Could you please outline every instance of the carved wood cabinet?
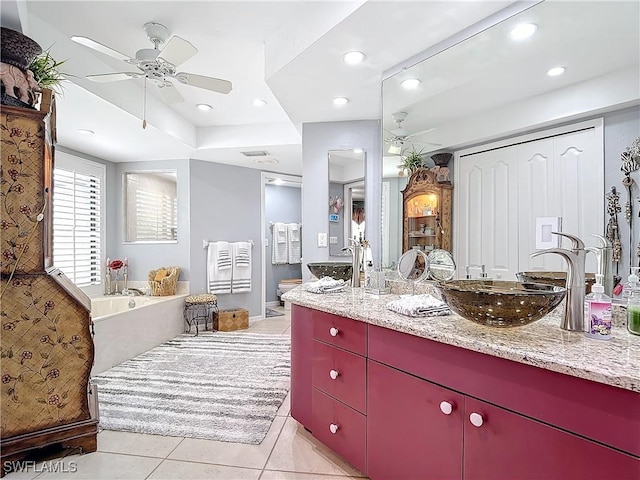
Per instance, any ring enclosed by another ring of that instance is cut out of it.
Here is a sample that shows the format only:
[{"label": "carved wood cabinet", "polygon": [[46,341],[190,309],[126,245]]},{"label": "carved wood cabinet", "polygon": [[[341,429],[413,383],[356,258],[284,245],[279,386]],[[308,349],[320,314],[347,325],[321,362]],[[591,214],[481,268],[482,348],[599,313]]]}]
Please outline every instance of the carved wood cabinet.
[{"label": "carved wood cabinet", "polygon": [[0,326],[1,330],[0,373],[0,437],[2,463],[23,458],[31,450],[54,444],[70,447],[81,447],[84,452],[95,451],[98,420],[92,412],[96,395],[88,396],[89,377],[94,357],[94,346],[91,334],[90,300],[58,270],[52,267],[52,205],[53,145],[55,140],[54,109],[50,104],[44,111],[2,106],[0,126],[2,147],[0,157],[1,190],[0,205],[0,263],[1,283]]},{"label": "carved wood cabinet", "polygon": [[412,174],[406,187],[402,192],[403,198],[403,252],[413,248],[421,249],[427,253],[434,249],[443,249],[451,252],[452,244],[452,186],[448,184],[438,183],[436,179],[436,174],[425,168],[421,168]]}]

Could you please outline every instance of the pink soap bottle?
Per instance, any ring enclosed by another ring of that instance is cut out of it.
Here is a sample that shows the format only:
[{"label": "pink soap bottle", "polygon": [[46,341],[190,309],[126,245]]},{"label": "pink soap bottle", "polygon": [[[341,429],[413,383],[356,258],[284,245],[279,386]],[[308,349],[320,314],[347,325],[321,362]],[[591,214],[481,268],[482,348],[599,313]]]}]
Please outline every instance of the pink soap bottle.
[{"label": "pink soap bottle", "polygon": [[611,339],[611,328],[612,306],[611,298],[604,293],[603,278],[603,274],[596,274],[596,282],[591,289],[591,293],[585,296],[584,310],[585,326],[585,333],[588,337],[597,339],[606,340]]}]

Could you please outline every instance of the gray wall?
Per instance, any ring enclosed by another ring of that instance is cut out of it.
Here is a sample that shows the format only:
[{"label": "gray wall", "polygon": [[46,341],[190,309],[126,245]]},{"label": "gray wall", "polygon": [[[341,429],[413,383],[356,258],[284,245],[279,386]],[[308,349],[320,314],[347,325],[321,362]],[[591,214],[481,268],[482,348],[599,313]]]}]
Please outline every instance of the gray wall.
[{"label": "gray wall", "polygon": [[396,264],[402,252],[402,191],[406,186],[408,176],[401,177],[397,177],[384,178],[383,182],[390,182],[389,195],[389,265],[384,266],[390,266],[392,261]]},{"label": "gray wall", "polygon": [[[367,224],[367,236],[372,247],[372,252],[375,264],[379,261],[381,248],[381,177],[382,173],[381,128],[379,120],[358,120],[354,121],[309,123],[303,124],[302,137],[303,165],[303,239],[304,263],[326,261],[330,260],[329,249],[316,246],[318,233],[323,232],[328,233],[328,207],[329,191],[328,180],[329,176],[328,151],[333,150],[342,150],[360,147],[366,152],[365,179],[366,212]],[[312,275],[303,269],[303,279],[308,280]],[[332,260],[345,260],[345,257],[333,257]]]},{"label": "gray wall", "polygon": [[[623,173],[620,169],[621,163],[621,155],[640,134],[640,107],[634,107],[613,112],[604,115],[604,144],[605,166],[605,193],[609,193],[610,187],[615,186],[620,195],[620,203],[622,210],[617,217],[622,245],[622,260],[618,267],[618,272],[622,277],[622,281],[626,282],[629,271],[629,225],[625,222],[624,209],[628,197],[626,187],[622,186]],[[638,266],[638,258],[636,254],[640,233],[640,202],[636,199],[640,194],[640,171],[630,173],[634,181],[632,188],[632,240],[631,249],[633,253],[632,266]],[[610,217],[605,214],[605,227]],[[617,270],[614,266],[614,275]]]},{"label": "gray wall", "polygon": [[264,252],[267,257],[265,262],[266,290],[266,302],[272,302],[277,301],[277,288],[280,281],[284,279],[301,278],[301,264],[293,264],[273,265],[271,261],[272,241],[272,231],[270,227],[270,222],[298,223],[302,222],[301,188],[297,187],[270,185],[265,185],[265,238],[269,238],[269,245]]},{"label": "gray wall", "polygon": [[[329,243],[329,256],[339,256],[344,255],[341,251],[345,243],[345,218],[348,212],[346,202],[342,209],[339,213],[339,222],[329,222],[329,237],[337,237],[337,243],[333,244]],[[334,197],[339,196],[345,203],[346,201],[344,193],[344,184],[335,182],[329,182],[329,196]],[[328,214],[333,213],[327,201],[327,207],[326,214],[328,220]],[[346,257],[344,261],[350,261]]]},{"label": "gray wall", "polygon": [[[117,215],[115,222],[108,225],[111,231],[110,238],[116,237],[115,243],[108,244],[107,255],[111,258],[128,258],[129,264],[129,279],[133,281],[147,281],[148,272],[161,267],[178,266],[181,270],[179,281],[192,280],[190,269],[190,210],[191,196],[189,173],[189,161],[185,160],[169,160],[120,163],[116,164],[115,192],[111,190],[109,203],[114,205]],[[141,171],[151,171],[154,170],[177,170],[178,206],[178,243],[123,243],[124,237],[124,221],[123,190],[122,181],[124,172]]]},{"label": "gray wall", "polygon": [[252,252],[252,291],[247,293],[218,295],[218,304],[221,309],[242,308],[249,310],[251,316],[261,315],[261,261],[262,263],[260,214],[261,202],[261,174],[259,170],[197,160],[189,160],[189,195],[191,220],[190,243],[190,293],[206,293],[206,252],[202,244],[203,240],[223,240],[231,242],[254,240]]}]

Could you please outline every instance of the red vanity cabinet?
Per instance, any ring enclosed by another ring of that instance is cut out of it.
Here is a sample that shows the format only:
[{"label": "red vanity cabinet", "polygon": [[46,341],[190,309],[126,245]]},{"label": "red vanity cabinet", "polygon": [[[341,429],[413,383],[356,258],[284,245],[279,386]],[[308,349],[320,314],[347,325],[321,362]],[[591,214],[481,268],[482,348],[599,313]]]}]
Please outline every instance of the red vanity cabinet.
[{"label": "red vanity cabinet", "polygon": [[311,375],[311,367],[313,336],[313,310],[293,304],[291,312],[292,323],[291,328],[291,389],[290,394],[291,416],[306,428],[311,430],[311,396],[312,392]]}]

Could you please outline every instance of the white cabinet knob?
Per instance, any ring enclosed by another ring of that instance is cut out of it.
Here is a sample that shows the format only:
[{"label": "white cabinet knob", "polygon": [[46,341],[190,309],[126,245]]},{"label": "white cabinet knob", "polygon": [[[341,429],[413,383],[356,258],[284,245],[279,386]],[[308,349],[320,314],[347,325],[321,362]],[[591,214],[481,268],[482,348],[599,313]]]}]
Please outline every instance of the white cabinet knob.
[{"label": "white cabinet knob", "polygon": [[338,335],[339,331],[337,328],[333,327],[331,327],[330,330],[330,335],[334,337],[336,337]]},{"label": "white cabinet knob", "polygon": [[474,412],[470,414],[469,418],[471,423],[476,427],[481,427],[483,424],[484,420],[481,414]]},{"label": "white cabinet knob", "polygon": [[330,424],[330,431],[332,434],[336,434],[339,428],[338,425],[334,424]]},{"label": "white cabinet knob", "polygon": [[443,400],[440,404],[440,411],[446,415],[450,415],[453,411],[453,406],[450,402],[444,401]]},{"label": "white cabinet knob", "polygon": [[331,379],[335,380],[339,376],[339,372],[336,370],[332,370],[331,369],[330,374]]}]

